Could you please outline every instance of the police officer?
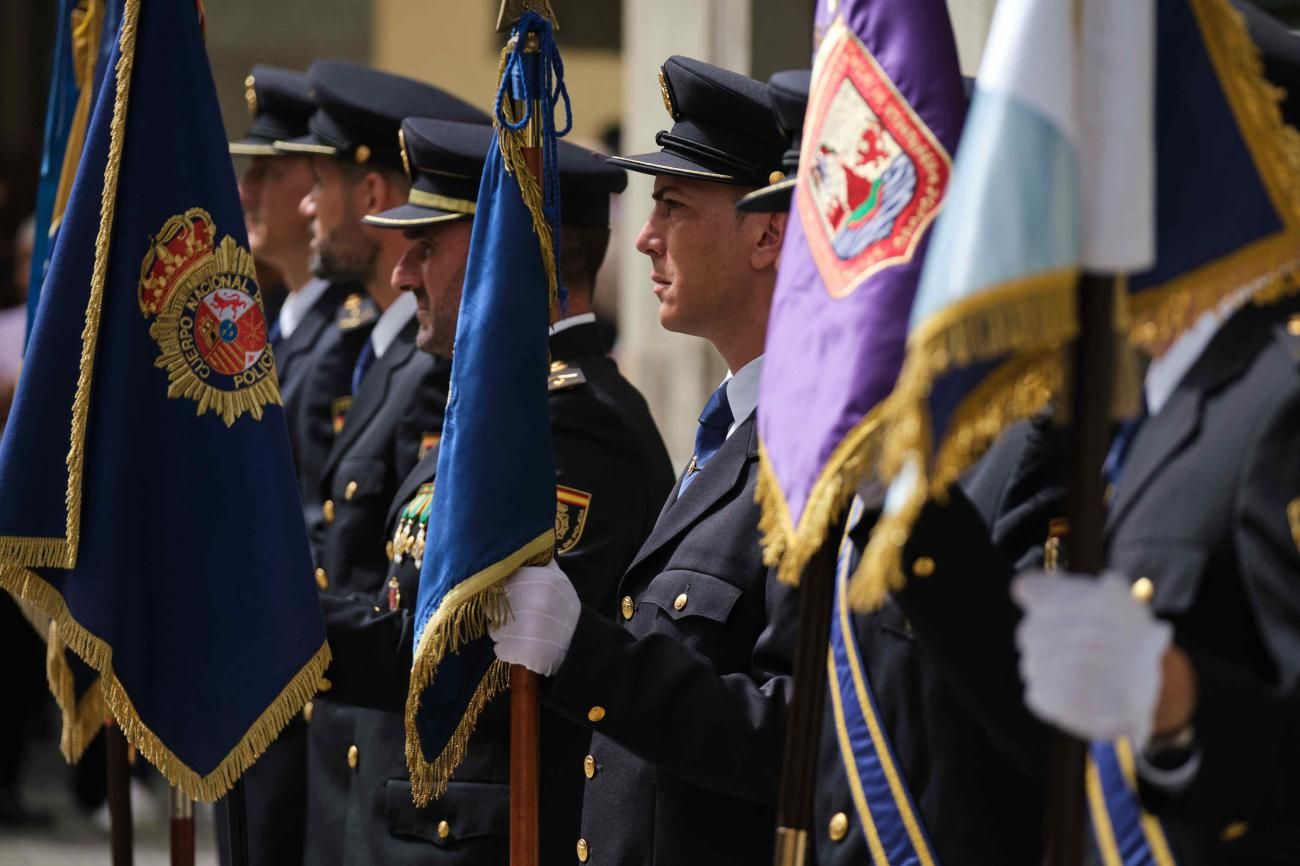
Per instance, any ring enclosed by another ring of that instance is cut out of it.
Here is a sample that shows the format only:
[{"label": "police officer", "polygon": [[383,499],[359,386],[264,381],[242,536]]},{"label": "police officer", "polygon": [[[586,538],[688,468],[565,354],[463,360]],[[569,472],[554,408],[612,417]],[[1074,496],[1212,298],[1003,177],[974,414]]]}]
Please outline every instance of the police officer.
[{"label": "police officer", "polygon": [[[298,208],[313,182],[309,156],[278,151],[273,142],[305,135],[314,108],[306,75],[272,66],[256,65],[244,82],[252,123],[243,137],[229,144],[231,155],[246,158],[238,184],[251,249],[257,258],[280,273],[288,292],[269,334],[302,497],[309,517],[320,513],[320,475],[333,434],[329,391],[307,385],[323,369],[352,368],[361,345],[359,340],[321,340],[334,326],[340,310],[360,305],[363,290],[358,282],[329,280],[311,273],[311,225]],[[305,776],[306,730],[301,719],[293,719],[245,776],[249,854],[251,864],[301,863],[306,793]],[[230,862],[224,800],[217,810],[217,837],[222,863]]]},{"label": "police officer", "polygon": [[[818,753],[812,848],[819,866],[872,863],[877,845],[891,861],[978,864],[1035,864],[1041,861],[1042,792],[1047,729],[1024,709],[1011,630],[1017,613],[1007,591],[1017,559],[1041,562],[1042,541],[1063,494],[1054,471],[1060,460],[1059,441],[1043,423],[1021,425],[1009,433],[948,497],[946,505],[929,504],[918,520],[903,553],[904,567],[918,578],[888,598],[879,612],[854,615],[845,601],[847,584],[882,506],[884,492],[877,481],[865,482],[852,512],[840,566],[830,642],[835,675],[829,681]],[[768,83],[775,112],[791,143],[783,159],[785,178],[746,196],[736,205],[741,212],[788,212],[795,185],[811,73],[801,70],[775,73]]]},{"label": "police officer", "polygon": [[[401,118],[417,114],[485,123],[486,115],[444,91],[416,81],[339,61],[316,61],[307,73],[316,106],[304,137],[275,143],[278,150],[310,155],[314,182],[301,207],[313,226],[313,262],[317,274],[360,279],[378,311],[345,385],[338,369],[317,371],[313,388],[332,388],[331,399],[351,401],[322,469],[320,518],[311,529],[317,565],[315,576],[321,592],[375,592],[384,580],[388,563],[381,542],[387,509],[400,484],[441,428],[441,414],[446,401],[449,366],[415,350],[416,298],[390,285],[390,274],[408,245],[401,234],[361,223],[362,217],[405,204],[410,188],[397,141]],[[341,860],[350,772],[349,748],[354,744],[352,712],[328,703],[317,708],[308,727],[307,863],[328,864]],[[334,340],[350,332],[335,329]]]},{"label": "police officer", "polygon": [[[1120,745],[1092,747],[1101,774],[1115,755],[1131,757],[1133,796],[1107,798],[1103,830],[1095,835],[1104,861],[1122,833],[1113,832],[1144,808],[1160,820],[1142,824],[1142,842],[1152,851],[1166,845],[1177,863],[1291,863],[1300,858],[1300,724],[1300,383],[1300,298],[1257,304],[1246,287],[1231,295],[1171,343],[1155,346],[1144,380],[1145,413],[1116,434],[1107,462],[1110,486],[1104,537],[1106,574],[1098,580],[1036,574],[1019,578],[1014,592],[1026,615],[1018,634],[1028,704],[1038,715],[1086,739]],[[1273,81],[1300,82],[1300,40],[1273,18],[1239,3]],[[1292,95],[1281,107],[1289,125],[1300,123],[1300,102]]]},{"label": "police officer", "polygon": [[[436,444],[402,483],[389,511],[388,579],[377,597],[326,597],[326,624],[335,659],[328,674],[334,687],[313,704],[345,700],[375,709],[359,711],[344,851],[344,863],[504,863],[508,857],[509,698],[498,699],[481,716],[466,755],[446,793],[425,809],[413,806],[405,753],[404,712],[412,652],[413,617],[438,457]],[[553,324],[551,342],[550,404],[557,477],[556,552],[582,598],[595,607],[610,608],[617,576],[649,532],[674,480],[668,456],[643,400],[608,358],[591,310],[593,284],[608,243],[610,195],[624,189],[626,175],[589,151],[560,141],[559,163],[563,221],[561,233],[562,282],[568,292],[568,315]],[[420,349],[448,358],[455,333],[479,180],[492,135],[490,127],[409,118],[403,125],[403,144],[415,179],[408,204],[366,219],[405,235],[410,245],[393,274],[394,284],[417,297]],[[571,851],[577,825],[587,731],[547,713],[543,725],[542,862],[557,862]]]},{"label": "police officer", "polygon": [[775,121],[766,87],[748,77],[677,55],[663,65],[659,79],[674,128],[658,134],[659,152],[611,159],[617,165],[655,175],[654,204],[636,247],[648,257],[661,325],[710,340],[733,371],[703,408],[694,455],[648,538],[620,580],[615,611],[580,604],[561,562],[518,571],[505,582],[513,617],[491,630],[498,657],[548,676],[547,706],[593,731],[585,772],[580,834],[572,849],[578,862],[668,864],[769,863],[790,673],[797,593],[778,583],[762,562],[754,489],[758,470],[755,412],[764,339],[785,223],[785,214],[735,214],[737,198],[772,181],[787,145]]}]

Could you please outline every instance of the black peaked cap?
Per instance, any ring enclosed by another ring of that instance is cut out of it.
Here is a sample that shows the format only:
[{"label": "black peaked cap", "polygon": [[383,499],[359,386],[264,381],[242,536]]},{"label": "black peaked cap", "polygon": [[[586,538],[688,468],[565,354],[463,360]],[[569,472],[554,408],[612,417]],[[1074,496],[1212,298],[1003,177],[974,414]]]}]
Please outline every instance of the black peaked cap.
[{"label": "black peaked cap", "polygon": [[320,60],[312,64],[308,76],[316,108],[308,123],[308,133],[302,137],[277,143],[277,148],[287,152],[299,152],[329,155],[363,164],[378,165],[399,171],[403,170],[398,134],[403,118],[420,116],[482,124],[491,123],[487,114],[441,89],[415,80],[344,61]]},{"label": "black peaked cap", "polygon": [[774,172],[769,178],[770,184],[743,197],[737,204],[738,211],[747,212],[788,212],[796,183],[803,127],[810,90],[811,70],[781,70],[770,78],[767,86],[777,120],[788,139],[788,148],[783,155],[781,176]]},{"label": "black peaked cap", "polygon": [[759,186],[767,185],[773,172],[780,170],[786,140],[776,121],[767,87],[751,78],[701,61],[676,55],[668,59],[660,69],[660,85],[666,108],[675,122],[671,130],[658,132],[655,140],[662,150],[640,155],[611,157],[610,161],[625,168],[648,174],[668,174],[736,185]]},{"label": "black peaked cap", "polygon": [[[473,216],[483,169],[493,138],[492,126],[423,118],[408,118],[402,122],[401,140],[413,182],[408,203],[381,213],[364,217],[364,222],[379,227],[406,228],[466,218]],[[561,196],[561,222],[568,226],[603,226],[609,223],[609,196],[625,189],[627,181],[625,171],[608,164],[605,156],[561,140],[558,144]]]},{"label": "black peaked cap", "polygon": [[243,137],[229,143],[230,154],[245,156],[266,156],[279,154],[272,146],[275,141],[300,137],[307,133],[309,118],[315,109],[306,74],[268,65],[257,64],[245,80],[245,96],[252,118],[251,125]]}]

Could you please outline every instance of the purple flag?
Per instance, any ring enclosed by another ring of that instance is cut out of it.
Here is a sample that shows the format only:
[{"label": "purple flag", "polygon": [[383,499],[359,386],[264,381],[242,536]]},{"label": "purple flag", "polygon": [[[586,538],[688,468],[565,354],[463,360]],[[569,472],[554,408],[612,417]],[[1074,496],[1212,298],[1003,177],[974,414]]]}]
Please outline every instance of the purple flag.
[{"label": "purple flag", "polygon": [[903,359],[909,316],[931,225],[942,204],[967,105],[945,0],[819,0],[815,16],[816,50],[797,181],[768,330],[759,408],[761,471],[759,487],[766,557],[785,582],[796,583],[803,566],[823,542],[829,526],[873,464],[873,436],[879,407],[892,390]]}]

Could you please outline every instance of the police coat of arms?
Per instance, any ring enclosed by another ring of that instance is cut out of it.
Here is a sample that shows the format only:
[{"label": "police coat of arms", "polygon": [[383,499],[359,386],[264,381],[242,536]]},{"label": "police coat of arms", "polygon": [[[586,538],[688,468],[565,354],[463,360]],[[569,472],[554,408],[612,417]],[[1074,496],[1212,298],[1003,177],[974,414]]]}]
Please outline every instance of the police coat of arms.
[{"label": "police coat of arms", "polygon": [[281,404],[272,351],[268,343],[268,331],[251,254],[228,235],[216,245],[216,227],[207,211],[195,208],[167,220],[152,241],[142,264],[138,298],[142,313],[153,320],[149,332],[162,350],[155,364],[169,372],[168,396],[195,400],[198,414],[214,410],[229,427],[245,411],[260,420],[264,405]]}]

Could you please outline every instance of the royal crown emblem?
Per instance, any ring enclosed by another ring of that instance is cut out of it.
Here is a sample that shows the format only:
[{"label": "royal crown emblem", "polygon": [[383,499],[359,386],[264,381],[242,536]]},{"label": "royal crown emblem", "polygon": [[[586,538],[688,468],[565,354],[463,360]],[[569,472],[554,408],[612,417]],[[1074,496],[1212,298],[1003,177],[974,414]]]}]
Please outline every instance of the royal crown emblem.
[{"label": "royal crown emblem", "polygon": [[207,211],[195,208],[167,220],[152,241],[141,267],[139,306],[146,319],[152,319],[149,332],[162,350],[154,365],[169,372],[168,397],[194,399],[198,414],[213,410],[229,427],[245,412],[260,420],[264,406],[281,403],[272,352],[267,341],[267,327],[251,254],[228,235],[216,244],[216,227]]},{"label": "royal crown emblem", "polygon": [[850,28],[837,21],[826,35],[818,55],[803,138],[796,200],[803,229],[826,288],[833,297],[846,297],[868,278],[883,269],[909,262],[925,230],[937,214],[951,171],[951,158]]}]

